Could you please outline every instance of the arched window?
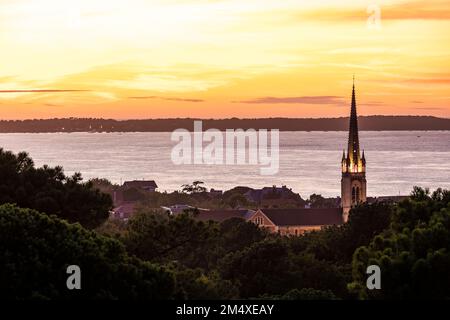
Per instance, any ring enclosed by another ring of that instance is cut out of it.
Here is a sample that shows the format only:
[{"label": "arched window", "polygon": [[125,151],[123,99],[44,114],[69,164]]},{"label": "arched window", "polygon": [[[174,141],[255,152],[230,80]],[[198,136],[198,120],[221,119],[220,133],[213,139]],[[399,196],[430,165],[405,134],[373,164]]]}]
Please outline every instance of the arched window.
[{"label": "arched window", "polygon": [[360,201],[360,188],[358,187],[356,187],[356,203],[359,203]]},{"label": "arched window", "polygon": [[255,219],[255,223],[258,225],[262,225],[263,223],[263,218],[261,217],[256,217]]},{"label": "arched window", "polygon": [[356,200],[356,188],[354,185],[352,188],[352,204],[355,204]]}]

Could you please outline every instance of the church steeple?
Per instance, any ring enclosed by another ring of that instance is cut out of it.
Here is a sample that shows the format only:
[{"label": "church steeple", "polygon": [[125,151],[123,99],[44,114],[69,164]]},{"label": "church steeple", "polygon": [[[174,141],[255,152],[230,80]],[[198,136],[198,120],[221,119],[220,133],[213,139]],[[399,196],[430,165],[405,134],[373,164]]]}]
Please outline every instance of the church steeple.
[{"label": "church steeple", "polygon": [[366,164],[364,150],[361,157],[359,142],[356,104],[355,83],[353,76],[352,97],[349,124],[348,147],[347,154],[343,153],[342,166],[341,193],[341,205],[343,209],[343,221],[346,222],[351,208],[366,200],[366,194],[367,190],[365,174]]},{"label": "church steeple", "polygon": [[351,105],[351,109],[349,123],[349,129],[348,144],[347,157],[349,169],[350,172],[359,172],[362,168],[362,164],[361,160],[359,143],[358,128],[357,114],[356,105],[356,97],[355,90],[354,75],[353,77],[352,98]]},{"label": "church steeple", "polygon": [[361,153],[359,147],[358,124],[358,116],[356,112],[356,104],[355,81],[355,76],[353,76],[352,99],[351,107],[350,112],[350,120],[348,134],[347,160],[346,169],[347,172],[361,172],[365,170],[363,162],[361,158]]}]

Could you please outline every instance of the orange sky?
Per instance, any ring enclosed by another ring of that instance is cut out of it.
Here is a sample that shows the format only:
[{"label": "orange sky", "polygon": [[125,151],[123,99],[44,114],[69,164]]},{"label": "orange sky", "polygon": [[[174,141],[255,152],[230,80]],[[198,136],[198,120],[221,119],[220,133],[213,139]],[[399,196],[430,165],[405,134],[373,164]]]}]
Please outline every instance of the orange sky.
[{"label": "orange sky", "polygon": [[[348,115],[352,74],[356,75],[358,111],[361,115],[381,114],[450,116],[450,3],[446,0],[377,1],[345,0],[325,0],[321,1],[289,0],[78,0],[0,0],[0,119],[13,119],[65,117],[141,118],[184,117],[220,118],[229,117],[331,117]],[[377,5],[381,13],[380,24],[366,22],[374,13],[366,11],[371,4]]]}]

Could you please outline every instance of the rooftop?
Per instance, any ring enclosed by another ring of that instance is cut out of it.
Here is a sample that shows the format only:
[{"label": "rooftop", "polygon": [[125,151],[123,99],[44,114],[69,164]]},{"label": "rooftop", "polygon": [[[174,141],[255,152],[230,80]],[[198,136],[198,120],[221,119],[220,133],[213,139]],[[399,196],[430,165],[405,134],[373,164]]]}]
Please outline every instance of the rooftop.
[{"label": "rooftop", "polygon": [[330,225],[340,225],[343,223],[342,218],[342,208],[319,208],[309,209],[301,208],[299,209],[260,209],[276,226],[296,226],[300,225],[305,226]]}]

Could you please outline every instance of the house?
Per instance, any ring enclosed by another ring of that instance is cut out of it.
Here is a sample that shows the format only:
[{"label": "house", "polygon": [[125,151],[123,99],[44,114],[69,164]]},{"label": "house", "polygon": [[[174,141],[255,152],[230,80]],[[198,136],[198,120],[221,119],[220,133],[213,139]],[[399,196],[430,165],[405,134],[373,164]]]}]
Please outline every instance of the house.
[{"label": "house", "polygon": [[195,207],[185,204],[174,204],[176,205],[168,206],[161,206],[161,208],[167,212],[172,215],[175,215],[183,212],[184,210],[195,209]]},{"label": "house", "polygon": [[270,198],[286,198],[291,195],[293,194],[293,192],[285,186],[280,187],[276,187],[275,185],[271,187],[265,187],[261,189],[252,189],[246,192],[244,195],[248,200],[256,203],[260,203],[263,199]]},{"label": "house", "polygon": [[343,224],[342,208],[324,208],[310,209],[301,208],[297,209],[259,209],[247,219],[260,227],[264,228],[273,233],[278,233],[282,235],[300,235],[307,231],[318,230],[325,226],[335,225],[339,225]]},{"label": "house", "polygon": [[158,187],[155,181],[153,180],[135,180],[131,181],[125,181],[123,185],[123,187],[127,189],[132,188],[140,189],[151,192],[155,192]]}]

